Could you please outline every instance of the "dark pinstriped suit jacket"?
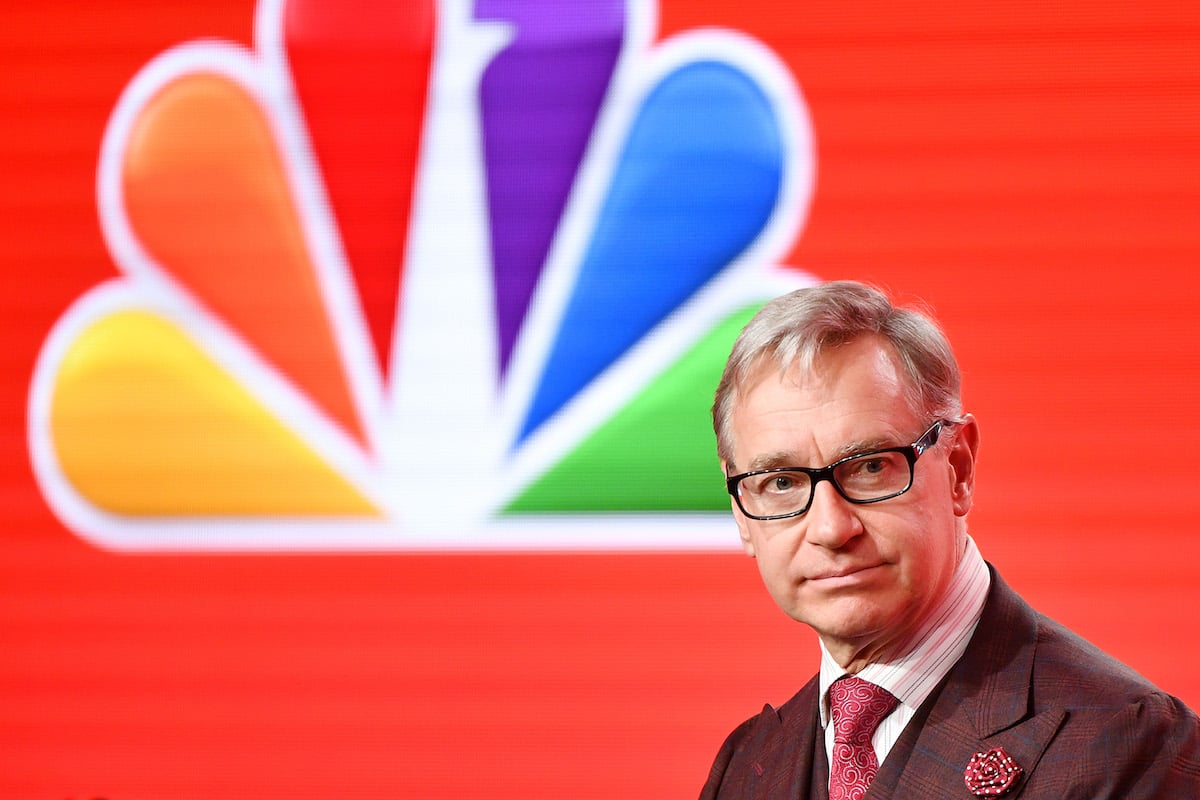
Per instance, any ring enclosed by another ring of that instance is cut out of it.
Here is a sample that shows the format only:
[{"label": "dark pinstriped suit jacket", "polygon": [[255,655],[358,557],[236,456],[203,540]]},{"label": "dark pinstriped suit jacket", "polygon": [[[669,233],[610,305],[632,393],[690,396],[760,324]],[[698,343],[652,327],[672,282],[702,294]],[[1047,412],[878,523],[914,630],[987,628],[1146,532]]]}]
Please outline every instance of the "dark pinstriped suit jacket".
[{"label": "dark pinstriped suit jacket", "polygon": [[[1077,799],[1180,800],[1200,798],[1200,721],[1190,709],[1079,637],[1029,607],[993,570],[991,589],[979,626],[962,659],[923,705],[882,764],[865,800],[954,798],[968,800],[973,797],[964,782],[964,772],[974,753],[1002,746],[1024,771],[1005,797],[1026,800]],[[818,720],[818,682],[816,676],[794,697],[778,709],[770,707],[741,725],[726,740],[715,761],[700,800],[827,800],[827,768]]]}]

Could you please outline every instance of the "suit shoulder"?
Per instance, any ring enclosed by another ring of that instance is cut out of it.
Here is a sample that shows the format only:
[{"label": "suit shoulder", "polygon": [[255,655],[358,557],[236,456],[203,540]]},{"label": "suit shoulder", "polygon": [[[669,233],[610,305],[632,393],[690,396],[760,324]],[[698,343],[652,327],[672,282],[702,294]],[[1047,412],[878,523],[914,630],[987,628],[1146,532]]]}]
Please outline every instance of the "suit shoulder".
[{"label": "suit shoulder", "polygon": [[993,568],[991,593],[979,625],[978,645],[972,647],[971,669],[984,670],[1015,668],[1014,676],[1029,668],[1034,703],[1040,707],[1057,706],[1098,708],[1115,708],[1123,706],[1160,691],[1155,685],[1131,668],[1058,622],[1032,608],[1004,582]]},{"label": "suit shoulder", "polygon": [[1122,706],[1152,694],[1161,694],[1161,690],[1138,672],[1059,623],[1039,613],[1036,655],[1033,676],[1035,687],[1051,691],[1056,695],[1075,696],[1082,702],[1093,703],[1097,701],[1112,707]]}]

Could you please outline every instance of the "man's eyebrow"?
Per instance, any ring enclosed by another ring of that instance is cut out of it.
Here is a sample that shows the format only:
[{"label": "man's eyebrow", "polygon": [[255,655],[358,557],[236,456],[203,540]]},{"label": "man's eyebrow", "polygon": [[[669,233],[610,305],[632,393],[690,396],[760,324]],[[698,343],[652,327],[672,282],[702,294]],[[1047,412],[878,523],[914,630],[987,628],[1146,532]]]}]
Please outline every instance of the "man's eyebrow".
[{"label": "man's eyebrow", "polygon": [[[827,465],[805,465],[794,451],[778,451],[757,456],[747,465],[746,471],[755,471],[783,467],[796,467],[819,468]],[[896,446],[892,440],[884,437],[858,440],[847,443],[838,450],[834,461],[839,460],[843,458],[875,450]]]},{"label": "man's eyebrow", "polygon": [[801,466],[798,458],[794,452],[786,451],[777,452],[758,455],[747,464],[747,471],[753,471],[783,467],[792,467]]},{"label": "man's eyebrow", "polygon": [[842,458],[874,450],[897,446],[889,439],[881,437],[859,440],[845,444],[839,451],[838,458]]}]

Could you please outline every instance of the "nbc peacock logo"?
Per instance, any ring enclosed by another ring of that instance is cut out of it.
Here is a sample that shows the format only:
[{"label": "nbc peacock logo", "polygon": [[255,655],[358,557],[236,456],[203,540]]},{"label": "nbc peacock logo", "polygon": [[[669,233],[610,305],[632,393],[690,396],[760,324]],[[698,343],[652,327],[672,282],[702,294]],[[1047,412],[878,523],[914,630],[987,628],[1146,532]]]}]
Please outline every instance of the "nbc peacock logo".
[{"label": "nbc peacock logo", "polygon": [[814,279],[778,265],[803,226],[815,176],[812,134],[805,106],[789,72],[764,45],[736,31],[705,27],[656,41],[656,9],[651,2],[502,0],[384,3],[334,0],[262,0],[256,11],[254,47],[208,39],[182,43],[147,63],[118,99],[102,141],[96,196],[104,236],[119,275],[83,294],[55,324],[39,357],[30,394],[29,435],[35,474],[53,511],[76,534],[105,549],[151,551],[710,548],[736,545],[706,419],[713,389],[735,333],[764,299]]}]

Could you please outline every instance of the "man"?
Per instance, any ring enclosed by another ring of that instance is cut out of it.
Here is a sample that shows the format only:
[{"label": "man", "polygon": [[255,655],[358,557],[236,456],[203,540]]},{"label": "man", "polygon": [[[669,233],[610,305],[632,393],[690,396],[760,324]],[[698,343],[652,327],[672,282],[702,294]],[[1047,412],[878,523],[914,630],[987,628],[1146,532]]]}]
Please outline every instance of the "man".
[{"label": "man", "polygon": [[973,497],[979,432],[976,420],[961,409],[959,372],[951,349],[935,323],[917,312],[894,307],[883,294],[859,283],[836,282],[794,292],[766,305],[739,336],[718,389],[713,411],[719,450],[743,547],[756,562],[768,591],[785,613],[817,631],[821,648],[820,672],[780,709],[768,707],[732,732],[717,756],[701,800],[1017,797],[1029,800],[1072,798],[1200,798],[1200,722],[1192,711],[1124,666],[1026,605],[983,560],[965,525]]}]

